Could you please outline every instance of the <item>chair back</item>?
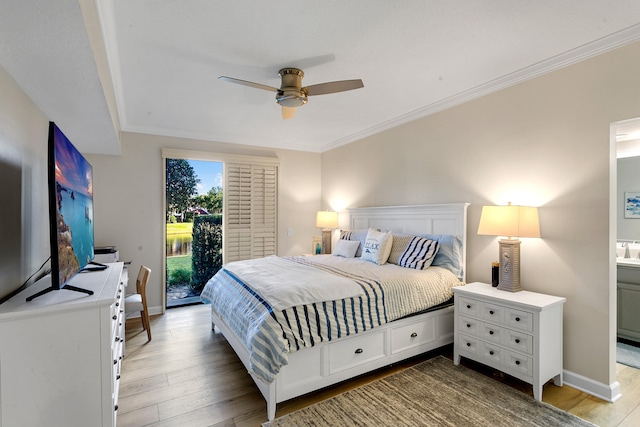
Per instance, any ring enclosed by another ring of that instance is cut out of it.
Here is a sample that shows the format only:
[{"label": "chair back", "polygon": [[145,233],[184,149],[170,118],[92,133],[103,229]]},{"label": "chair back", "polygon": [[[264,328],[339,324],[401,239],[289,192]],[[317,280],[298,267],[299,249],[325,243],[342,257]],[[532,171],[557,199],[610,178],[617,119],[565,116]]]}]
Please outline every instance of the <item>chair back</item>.
[{"label": "chair back", "polygon": [[146,304],[146,286],[151,272],[150,268],[143,265],[140,268],[136,281],[136,293],[140,294],[145,301]]}]

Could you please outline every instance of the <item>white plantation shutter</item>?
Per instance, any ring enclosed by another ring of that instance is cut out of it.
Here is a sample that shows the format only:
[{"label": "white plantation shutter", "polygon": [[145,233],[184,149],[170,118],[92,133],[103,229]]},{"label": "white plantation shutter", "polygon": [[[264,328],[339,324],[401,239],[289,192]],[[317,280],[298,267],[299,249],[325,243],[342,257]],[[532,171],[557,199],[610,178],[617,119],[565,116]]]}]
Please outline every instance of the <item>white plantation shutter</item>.
[{"label": "white plantation shutter", "polygon": [[277,166],[269,165],[234,163],[225,163],[225,183],[224,194],[226,211],[224,217],[224,262],[257,258],[276,254],[277,240]]}]

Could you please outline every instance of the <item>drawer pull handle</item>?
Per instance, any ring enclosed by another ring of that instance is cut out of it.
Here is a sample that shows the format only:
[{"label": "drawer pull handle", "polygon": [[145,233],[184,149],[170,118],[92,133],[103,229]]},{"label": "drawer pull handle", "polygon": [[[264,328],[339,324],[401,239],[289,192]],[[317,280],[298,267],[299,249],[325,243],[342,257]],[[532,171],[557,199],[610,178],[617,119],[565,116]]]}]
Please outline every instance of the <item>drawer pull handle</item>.
[{"label": "drawer pull handle", "polygon": [[494,311],[492,310],[491,309],[489,313],[491,314],[489,315],[492,315],[494,314]]},{"label": "drawer pull handle", "polygon": [[117,315],[114,315],[112,318],[112,320],[117,320]]},{"label": "drawer pull handle", "polygon": [[413,338],[417,337],[417,333],[415,332],[414,332],[409,336],[412,338]]},{"label": "drawer pull handle", "polygon": [[469,342],[466,343],[467,347],[471,347],[471,343]]},{"label": "drawer pull handle", "polygon": [[493,335],[494,333],[493,329],[492,331],[491,329],[489,332],[490,335]]},{"label": "drawer pull handle", "polygon": [[520,322],[520,317],[516,317],[515,320],[516,322]]},{"label": "drawer pull handle", "polygon": [[363,353],[363,349],[361,348],[359,348],[355,350],[355,354],[359,354]]},{"label": "drawer pull handle", "polygon": [[518,360],[516,360],[515,363],[516,365],[520,365],[521,362]]},{"label": "drawer pull handle", "polygon": [[467,304],[466,307],[468,309],[472,308],[471,307],[471,305]]},{"label": "drawer pull handle", "polygon": [[472,325],[467,323],[466,327],[467,325],[467,329],[468,328],[472,327],[470,326]]},{"label": "drawer pull handle", "polygon": [[119,408],[117,404],[114,406],[114,411],[118,411],[118,407]]},{"label": "drawer pull handle", "polygon": [[520,343],[520,339],[518,338],[516,338],[515,341],[516,344],[519,344]]},{"label": "drawer pull handle", "polygon": [[490,355],[494,355],[494,351],[492,349],[489,353]]}]

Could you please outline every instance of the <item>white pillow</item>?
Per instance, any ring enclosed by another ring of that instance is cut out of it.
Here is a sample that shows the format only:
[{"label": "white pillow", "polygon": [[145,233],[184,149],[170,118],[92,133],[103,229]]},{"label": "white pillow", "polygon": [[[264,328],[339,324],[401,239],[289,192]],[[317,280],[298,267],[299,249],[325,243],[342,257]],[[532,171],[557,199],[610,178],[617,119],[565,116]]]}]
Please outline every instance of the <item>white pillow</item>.
[{"label": "white pillow", "polygon": [[360,246],[360,241],[356,240],[345,240],[341,239],[337,241],[333,251],[333,255],[347,258],[351,258],[355,257],[357,251]]},{"label": "white pillow", "polygon": [[392,236],[391,232],[379,232],[370,228],[368,231],[362,251],[361,259],[373,262],[377,264],[382,265],[386,263],[391,251],[392,243]]}]

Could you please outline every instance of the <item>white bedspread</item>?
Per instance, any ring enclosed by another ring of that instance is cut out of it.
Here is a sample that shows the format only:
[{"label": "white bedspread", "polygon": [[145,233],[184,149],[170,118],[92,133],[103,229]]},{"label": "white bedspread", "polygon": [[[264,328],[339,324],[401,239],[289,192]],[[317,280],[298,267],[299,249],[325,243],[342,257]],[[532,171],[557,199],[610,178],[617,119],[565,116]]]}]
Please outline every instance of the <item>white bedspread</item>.
[{"label": "white bedspread", "polygon": [[262,297],[274,310],[285,310],[295,306],[306,305],[325,301],[340,300],[360,296],[364,293],[362,287],[351,279],[337,275],[329,275],[325,272],[307,265],[296,263],[286,259],[275,256],[270,256],[263,258],[230,263],[224,266],[227,271],[240,278]]}]

